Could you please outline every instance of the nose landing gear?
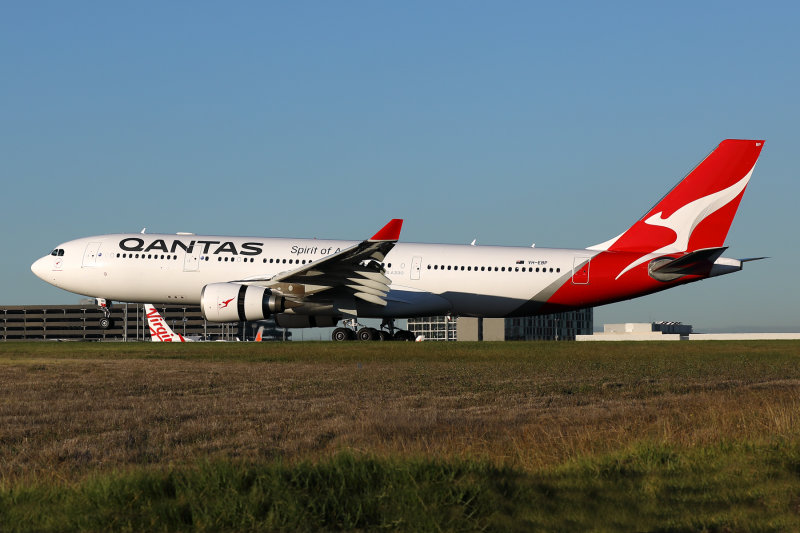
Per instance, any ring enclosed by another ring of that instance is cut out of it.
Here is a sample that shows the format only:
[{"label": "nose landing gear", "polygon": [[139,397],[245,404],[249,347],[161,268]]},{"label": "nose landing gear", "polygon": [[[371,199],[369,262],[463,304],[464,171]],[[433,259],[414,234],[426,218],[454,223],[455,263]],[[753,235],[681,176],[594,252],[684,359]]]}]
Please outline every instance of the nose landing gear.
[{"label": "nose landing gear", "polygon": [[99,320],[99,327],[104,330],[113,327],[114,323],[113,319],[111,317],[111,313],[110,309],[111,303],[103,298],[96,298],[95,301],[98,306],[103,313],[104,316]]}]

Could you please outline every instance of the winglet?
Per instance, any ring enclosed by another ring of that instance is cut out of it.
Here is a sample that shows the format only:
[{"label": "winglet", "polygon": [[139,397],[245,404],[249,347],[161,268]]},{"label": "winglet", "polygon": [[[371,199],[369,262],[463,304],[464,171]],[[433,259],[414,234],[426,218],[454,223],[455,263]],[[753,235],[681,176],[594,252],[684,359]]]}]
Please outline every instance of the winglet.
[{"label": "winglet", "polygon": [[379,241],[398,241],[400,233],[402,227],[403,219],[393,219],[368,240],[372,242]]}]

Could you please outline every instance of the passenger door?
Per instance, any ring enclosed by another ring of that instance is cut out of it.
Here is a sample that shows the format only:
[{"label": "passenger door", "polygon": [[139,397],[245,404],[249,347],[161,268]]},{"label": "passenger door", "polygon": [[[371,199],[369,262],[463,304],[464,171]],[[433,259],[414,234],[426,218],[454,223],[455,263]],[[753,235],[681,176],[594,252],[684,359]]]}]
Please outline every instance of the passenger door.
[{"label": "passenger door", "polygon": [[413,280],[419,280],[421,271],[421,257],[415,255],[412,259],[411,269],[410,274],[410,278]]},{"label": "passenger door", "polygon": [[97,267],[97,259],[99,251],[101,244],[100,242],[92,242],[87,245],[84,255],[82,263],[82,267]]},{"label": "passenger door", "polygon": [[584,285],[589,284],[590,261],[592,257],[579,256],[574,257],[573,268],[572,283]]}]

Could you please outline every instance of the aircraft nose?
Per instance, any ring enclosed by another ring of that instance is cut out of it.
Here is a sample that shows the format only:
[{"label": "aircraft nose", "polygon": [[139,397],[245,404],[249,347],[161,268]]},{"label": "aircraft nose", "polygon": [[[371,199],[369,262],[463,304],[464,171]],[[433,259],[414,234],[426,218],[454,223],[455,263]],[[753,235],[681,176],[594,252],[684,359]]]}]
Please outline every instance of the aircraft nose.
[{"label": "aircraft nose", "polygon": [[39,259],[34,262],[31,266],[31,271],[39,278],[44,280],[46,276],[47,268],[45,263],[49,256],[47,256]]}]

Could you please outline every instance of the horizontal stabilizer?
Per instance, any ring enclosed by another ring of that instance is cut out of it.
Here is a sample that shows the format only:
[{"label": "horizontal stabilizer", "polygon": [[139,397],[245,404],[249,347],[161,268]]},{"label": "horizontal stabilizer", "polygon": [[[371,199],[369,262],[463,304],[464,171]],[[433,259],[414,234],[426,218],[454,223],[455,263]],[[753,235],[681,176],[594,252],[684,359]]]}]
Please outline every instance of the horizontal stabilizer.
[{"label": "horizontal stabilizer", "polygon": [[677,258],[667,257],[654,260],[650,263],[649,272],[651,277],[660,281],[671,281],[686,275],[708,275],[714,264],[721,256],[728,247],[717,247],[697,250],[683,255]]}]

